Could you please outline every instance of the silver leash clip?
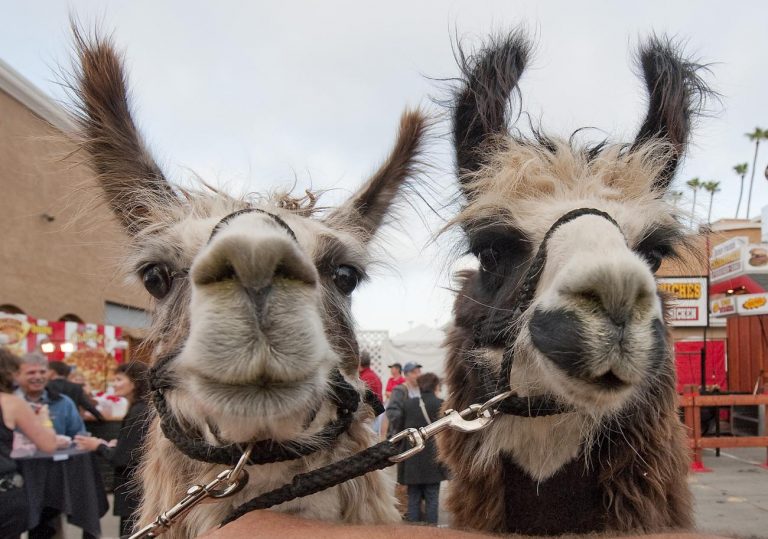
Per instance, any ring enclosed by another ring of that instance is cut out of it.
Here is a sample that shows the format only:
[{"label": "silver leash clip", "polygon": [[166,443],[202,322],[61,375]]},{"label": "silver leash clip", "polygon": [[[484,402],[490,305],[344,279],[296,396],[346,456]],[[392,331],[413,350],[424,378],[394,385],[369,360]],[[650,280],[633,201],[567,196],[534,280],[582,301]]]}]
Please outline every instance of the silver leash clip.
[{"label": "silver leash clip", "polygon": [[234,468],[225,470],[219,473],[215,479],[204,485],[193,485],[187,491],[185,496],[174,506],[161,514],[151,523],[129,537],[129,539],[138,539],[156,537],[164,533],[176,522],[180,520],[192,509],[202,502],[208,499],[220,499],[234,495],[242,490],[248,482],[249,478],[248,473],[244,468],[251,454],[252,446],[249,446],[243,454]]},{"label": "silver leash clip", "polygon": [[389,460],[394,463],[402,462],[423,450],[428,439],[445,430],[455,430],[460,432],[469,433],[484,429],[493,422],[496,413],[492,410],[493,406],[508,396],[508,393],[496,396],[484,404],[473,404],[461,411],[448,409],[443,417],[423,427],[406,429],[396,434],[389,439],[392,444],[407,439],[413,446],[403,452],[393,456]]}]

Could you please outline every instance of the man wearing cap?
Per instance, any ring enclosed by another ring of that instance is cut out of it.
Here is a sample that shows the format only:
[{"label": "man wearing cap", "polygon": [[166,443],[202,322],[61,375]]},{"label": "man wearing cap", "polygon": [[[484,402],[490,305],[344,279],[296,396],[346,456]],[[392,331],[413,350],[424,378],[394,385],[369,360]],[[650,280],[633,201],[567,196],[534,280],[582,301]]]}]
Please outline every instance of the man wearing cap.
[{"label": "man wearing cap", "polygon": [[393,387],[386,409],[387,418],[389,422],[388,431],[388,437],[402,429],[402,425],[403,411],[405,403],[409,398],[415,398],[420,396],[419,386],[417,380],[421,373],[421,365],[414,362],[407,362],[402,369],[405,381],[399,385]]},{"label": "man wearing cap", "polygon": [[388,401],[391,395],[393,388],[405,382],[405,379],[402,375],[402,365],[398,362],[397,362],[387,366],[390,368],[390,373],[391,375],[387,382],[385,389],[384,396],[384,402]]}]

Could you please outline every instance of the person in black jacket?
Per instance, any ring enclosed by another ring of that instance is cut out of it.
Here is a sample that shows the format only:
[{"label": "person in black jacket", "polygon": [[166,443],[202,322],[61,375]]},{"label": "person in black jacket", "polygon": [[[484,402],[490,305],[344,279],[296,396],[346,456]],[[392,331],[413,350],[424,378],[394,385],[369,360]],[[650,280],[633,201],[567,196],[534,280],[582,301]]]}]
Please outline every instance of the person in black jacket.
[{"label": "person in black jacket", "polygon": [[[447,478],[442,466],[437,461],[435,440],[429,439],[424,450],[398,465],[398,483],[407,485],[408,495],[408,506],[406,517],[408,521],[437,524],[438,520],[439,496],[440,482]],[[439,378],[433,373],[426,373],[418,377],[417,382],[422,396],[408,399],[403,405],[403,428],[416,428],[425,426],[440,417],[440,408],[443,401],[435,395],[439,385]],[[425,506],[424,516],[421,513],[421,505],[423,499]]]},{"label": "person in black jacket", "polygon": [[71,367],[65,363],[60,361],[49,361],[48,365],[50,379],[46,386],[48,390],[52,390],[56,393],[65,395],[72,399],[77,406],[89,412],[99,421],[104,421],[104,417],[85,393],[82,386],[72,382],[67,379],[71,371]]},{"label": "person in black jacket", "polygon": [[118,366],[115,373],[114,388],[115,394],[126,398],[129,402],[129,409],[122,422],[117,439],[109,442],[98,438],[86,436],[77,436],[75,440],[79,448],[93,451],[109,461],[115,469],[114,507],[113,514],[120,516],[120,536],[130,535],[134,526],[137,511],[141,498],[138,485],[132,480],[140,463],[143,444],[148,427],[147,417],[148,413],[147,400],[149,392],[149,382],[147,376],[147,366],[139,362],[129,362]]}]

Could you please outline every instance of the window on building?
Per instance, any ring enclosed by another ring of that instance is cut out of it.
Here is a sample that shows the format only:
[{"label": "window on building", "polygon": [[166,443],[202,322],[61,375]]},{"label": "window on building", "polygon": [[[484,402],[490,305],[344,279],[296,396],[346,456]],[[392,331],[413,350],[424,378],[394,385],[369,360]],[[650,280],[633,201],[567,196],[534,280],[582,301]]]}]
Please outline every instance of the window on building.
[{"label": "window on building", "polygon": [[150,324],[150,319],[149,315],[145,310],[116,303],[110,302],[105,302],[105,324],[133,328],[147,328]]},{"label": "window on building", "polygon": [[85,323],[84,322],[82,318],[75,314],[69,313],[67,313],[59,318],[59,321],[70,322],[75,322],[81,324]]}]

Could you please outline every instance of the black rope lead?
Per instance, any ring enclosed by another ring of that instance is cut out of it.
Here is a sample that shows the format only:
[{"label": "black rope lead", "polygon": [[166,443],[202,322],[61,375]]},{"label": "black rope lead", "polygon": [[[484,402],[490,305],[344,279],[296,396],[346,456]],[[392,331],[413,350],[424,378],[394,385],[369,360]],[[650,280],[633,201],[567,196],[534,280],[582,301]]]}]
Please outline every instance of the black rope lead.
[{"label": "black rope lead", "polygon": [[306,473],[296,475],[291,482],[283,486],[253,498],[234,509],[222,523],[222,527],[251,511],[266,509],[294,499],[310,495],[340,484],[373,471],[385,468],[392,465],[390,458],[401,452],[400,446],[387,440],[379,443],[361,452],[342,460]]}]

